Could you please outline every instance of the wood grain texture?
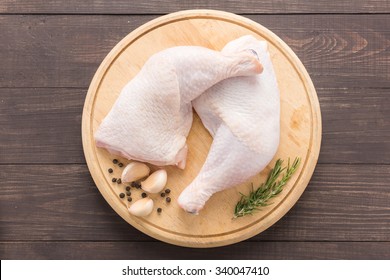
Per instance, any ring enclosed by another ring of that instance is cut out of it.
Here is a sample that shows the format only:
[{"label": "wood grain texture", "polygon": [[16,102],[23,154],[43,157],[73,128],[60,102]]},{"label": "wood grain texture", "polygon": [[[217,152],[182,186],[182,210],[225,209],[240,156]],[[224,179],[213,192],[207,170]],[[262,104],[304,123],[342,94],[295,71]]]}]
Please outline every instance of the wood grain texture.
[{"label": "wood grain texture", "polygon": [[[70,15],[25,15],[21,16],[4,15],[0,17],[0,59],[2,63],[2,75],[0,75],[0,87],[88,87],[94,73],[103,59],[113,46],[134,29],[157,16],[108,16],[100,15],[92,16]],[[307,69],[316,87],[332,88],[341,87],[375,87],[390,88],[390,33],[387,27],[390,26],[390,18],[386,15],[339,15],[328,14],[324,15],[250,15],[249,18],[263,25],[281,37],[297,54]]]},{"label": "wood grain texture", "polygon": [[[33,89],[25,88],[2,88],[0,92],[0,126],[2,130],[0,137],[0,164],[53,163],[85,163],[81,142],[81,113],[87,89],[79,88],[37,88]],[[323,132],[320,163],[373,163],[386,164],[390,163],[390,102],[388,89],[361,89],[357,88],[345,89],[316,88],[319,98],[322,111],[323,125]],[[43,157],[42,150],[46,151]]]},{"label": "wood grain texture", "polygon": [[156,14],[169,13],[181,10],[194,9],[216,9],[238,13],[298,13],[381,13],[390,11],[390,7],[386,1],[372,0],[354,0],[352,3],[346,0],[334,1],[318,0],[320,1],[296,0],[285,2],[281,1],[263,0],[225,1],[221,0],[215,1],[204,0],[192,1],[182,1],[178,0],[168,1],[159,0],[139,1],[133,1],[119,0],[115,1],[115,6],[111,1],[99,0],[90,0],[82,1],[72,0],[68,1],[62,0],[53,0],[49,1],[39,0],[28,1],[18,0],[3,0],[0,5],[0,13],[43,13],[96,14]]},{"label": "wood grain texture", "polygon": [[[116,214],[103,199],[95,186],[85,165],[5,165],[0,168],[0,222],[1,228],[0,241],[53,241],[57,240],[78,241],[82,240],[97,241],[149,241],[154,240],[129,225]],[[254,241],[390,241],[390,193],[388,179],[390,165],[350,165],[318,164],[310,184],[298,202],[289,213],[273,226],[261,234],[250,240]]]},{"label": "wood grain texture", "polygon": [[0,163],[4,164],[7,163],[81,163],[85,162],[82,151],[81,136],[81,116],[84,97],[85,99],[86,89],[38,88],[21,88],[13,89],[9,88],[5,89],[0,89],[0,125],[2,132],[0,135]]},{"label": "wood grain texture", "polygon": [[390,163],[390,110],[388,109],[390,105],[390,89],[374,89],[353,88],[349,89],[318,89],[317,91],[319,96],[323,121],[323,140],[321,148],[321,154],[319,162],[324,163]]},{"label": "wood grain texture", "polygon": [[94,73],[103,59],[114,45],[123,37],[139,25],[151,19],[151,15],[144,17],[140,16],[136,17],[124,16],[119,18],[112,16],[104,16],[106,22],[102,22],[103,18],[92,16],[0,16],[0,59],[3,64],[3,72],[0,78],[0,87],[88,87]]},{"label": "wood grain texture", "polygon": [[[350,1],[323,1],[294,0],[288,2],[267,0],[221,1],[161,1],[93,0],[79,1],[5,0],[0,4],[0,51],[2,69],[0,73],[0,160],[1,168],[0,203],[0,259],[7,259],[136,259],[149,258],[174,259],[178,258],[197,259],[311,259],[316,258],[389,259],[389,165],[376,165],[381,163],[389,164],[389,63],[389,2],[380,0]],[[246,242],[223,248],[195,250],[181,248],[158,242],[132,228],[113,212],[98,192],[85,165],[61,164],[84,162],[81,146],[80,131],[81,109],[87,88],[93,75],[103,58],[116,43],[135,28],[162,13],[194,8],[212,8],[245,14],[273,31],[290,45],[304,63],[314,82],[320,99],[323,117],[323,138],[320,163],[358,163],[362,165],[319,164],[311,183],[298,203],[284,218],[268,230]],[[367,15],[344,15],[349,13],[362,13]],[[23,89],[6,87],[33,87]],[[113,14],[92,16],[87,14]]]},{"label": "wood grain texture", "polygon": [[211,260],[215,259],[228,260],[266,260],[275,259],[280,260],[299,259],[318,260],[329,259],[350,259],[363,260],[368,259],[373,260],[388,259],[390,256],[390,242],[245,242],[220,248],[196,249],[178,247],[158,242],[87,242],[0,242],[0,258],[4,260],[11,259],[100,259],[104,260],[115,259],[131,260],[154,259],[159,260],[161,259],[172,260],[179,258],[185,260]]}]

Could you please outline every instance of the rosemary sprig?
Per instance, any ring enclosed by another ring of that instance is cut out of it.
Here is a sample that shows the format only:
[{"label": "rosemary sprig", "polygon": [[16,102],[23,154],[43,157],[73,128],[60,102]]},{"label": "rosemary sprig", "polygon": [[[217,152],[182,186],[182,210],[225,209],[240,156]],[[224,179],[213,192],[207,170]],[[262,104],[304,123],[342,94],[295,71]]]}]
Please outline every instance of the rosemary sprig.
[{"label": "rosemary sprig", "polygon": [[[301,160],[298,156],[294,161],[290,167],[290,159],[288,159],[288,163],[287,167],[282,168],[283,160],[279,159],[276,162],[273,169],[271,170],[265,183],[263,183],[254,191],[252,183],[252,190],[249,195],[245,195],[241,193],[241,198],[236,205],[234,212],[234,218],[240,217],[251,214],[256,211],[260,210],[260,208],[269,205],[268,201],[280,193],[287,182],[298,168]],[[278,177],[284,172],[284,173],[281,179],[277,181]]]}]

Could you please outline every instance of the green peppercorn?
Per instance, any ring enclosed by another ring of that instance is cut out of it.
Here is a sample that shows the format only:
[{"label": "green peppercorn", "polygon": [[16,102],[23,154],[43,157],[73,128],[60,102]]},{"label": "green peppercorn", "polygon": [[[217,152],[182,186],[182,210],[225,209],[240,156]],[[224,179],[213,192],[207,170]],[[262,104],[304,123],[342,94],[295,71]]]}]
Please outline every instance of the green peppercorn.
[{"label": "green peppercorn", "polygon": [[122,198],[126,197],[125,196],[125,194],[124,193],[120,193],[119,197]]},{"label": "green peppercorn", "polygon": [[171,198],[169,197],[167,197],[166,200],[167,203],[170,203],[171,202]]},{"label": "green peppercorn", "polygon": [[127,192],[126,193],[127,196],[131,196],[131,192],[129,191]]},{"label": "green peppercorn", "polygon": [[144,191],[142,194],[142,198],[148,197],[147,196],[147,195]]},{"label": "green peppercorn", "polygon": [[112,182],[116,183],[115,182],[118,180],[116,178],[112,178]]},{"label": "green peppercorn", "polygon": [[117,164],[118,162],[117,158],[116,160],[115,158],[113,161],[114,164]]},{"label": "green peppercorn", "polygon": [[113,173],[113,169],[111,168],[109,168],[108,171],[109,173]]},{"label": "green peppercorn", "polygon": [[165,192],[167,194],[168,194],[172,191],[170,189],[166,189]]},{"label": "green peppercorn", "polygon": [[162,212],[162,208],[157,208],[157,212],[160,213]]},{"label": "green peppercorn", "polygon": [[161,197],[165,197],[166,194],[164,192],[160,194]]}]

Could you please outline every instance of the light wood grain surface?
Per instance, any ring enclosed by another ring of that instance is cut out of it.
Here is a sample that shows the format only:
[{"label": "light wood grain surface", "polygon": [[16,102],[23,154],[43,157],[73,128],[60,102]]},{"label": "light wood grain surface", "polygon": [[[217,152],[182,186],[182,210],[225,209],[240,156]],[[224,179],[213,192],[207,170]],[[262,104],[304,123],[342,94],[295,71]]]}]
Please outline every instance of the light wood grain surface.
[{"label": "light wood grain surface", "polygon": [[[110,259],[171,258],[206,259],[221,258],[258,259],[341,258],[352,259],[390,259],[390,215],[389,194],[390,124],[389,120],[390,62],[389,6],[387,1],[355,1],[351,4],[344,1],[291,1],[287,3],[271,1],[197,1],[198,6],[180,1],[115,1],[53,1],[2,1],[0,5],[0,56],[2,63],[0,75],[0,175],[0,255],[2,259],[81,258]],[[84,159],[81,141],[81,113],[89,84],[100,63],[112,48],[125,36],[139,26],[163,14],[191,8],[212,8],[242,14],[268,28],[286,42],[298,56],[308,71],[314,83],[322,109],[323,125],[321,152],[318,165],[308,187],[295,206],[275,225],[249,240],[230,246],[208,249],[187,249],[158,242],[130,226],[117,215],[101,196],[91,178]]]}]

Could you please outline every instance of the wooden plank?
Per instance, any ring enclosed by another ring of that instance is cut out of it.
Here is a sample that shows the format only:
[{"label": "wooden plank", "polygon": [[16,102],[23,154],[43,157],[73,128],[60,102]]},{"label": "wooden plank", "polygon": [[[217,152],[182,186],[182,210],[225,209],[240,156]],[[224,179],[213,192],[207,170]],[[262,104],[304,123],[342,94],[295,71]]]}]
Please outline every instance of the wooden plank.
[{"label": "wooden plank", "polygon": [[0,87],[87,87],[99,65],[111,48],[136,27],[153,18],[149,16],[144,17],[140,16],[135,17],[123,16],[43,16],[0,16],[0,60],[2,60],[2,75],[0,75]]},{"label": "wooden plank", "polygon": [[[41,88],[2,88],[0,92],[0,126],[2,130],[0,137],[0,163],[6,164],[13,163],[21,164],[32,163],[85,163],[81,142],[81,113],[87,89]],[[327,89],[317,88],[322,112],[323,128],[322,144],[319,162],[324,163],[390,163],[390,118],[388,89]]]},{"label": "wooden plank", "polygon": [[[64,240],[71,241],[78,240],[101,241],[149,241],[153,239],[136,230],[121,219],[107,204],[96,188],[85,165],[3,165],[0,171],[0,209],[1,241],[47,241]],[[390,196],[388,178],[390,171],[390,165],[341,165],[319,164],[309,185],[301,198],[289,213],[273,226],[250,240],[257,241],[390,241]]]},{"label": "wooden plank", "polygon": [[319,97],[322,115],[323,133],[319,162],[324,163],[389,163],[390,155],[390,109],[389,89],[361,89],[353,88],[351,89],[318,89],[317,93]]},{"label": "wooden plank", "polygon": [[64,163],[68,162],[79,163],[85,162],[82,149],[81,138],[81,116],[86,89],[39,88],[25,89],[10,89],[0,89],[0,125],[2,132],[0,135],[0,148],[1,152],[0,163]]},{"label": "wooden plank", "polygon": [[[0,19],[0,58],[3,70],[0,79],[0,87],[88,87],[92,77],[101,61],[116,43],[132,30],[157,16],[105,16],[101,15],[91,16],[67,15],[48,16],[44,15],[26,15],[28,16],[2,15]],[[324,15],[249,15],[250,18],[264,25],[285,40],[297,54],[307,68],[316,87],[390,87],[389,75],[390,71],[390,33],[387,27],[390,23],[390,17],[386,15],[338,15],[326,14]]]},{"label": "wooden plank", "polygon": [[0,258],[4,260],[11,259],[117,259],[129,260],[150,259],[183,259],[187,260],[206,259],[221,259],[225,260],[238,259],[268,260],[271,259],[302,259],[370,259],[377,260],[390,258],[390,242],[244,242],[229,246],[198,250],[200,249],[183,248],[159,242],[0,242]]},{"label": "wooden plank", "polygon": [[234,1],[209,1],[205,0],[193,1],[184,1],[174,0],[169,2],[160,0],[136,1],[117,0],[113,6],[109,1],[97,0],[78,1],[74,0],[67,1],[59,0],[53,0],[49,2],[42,0],[25,1],[21,0],[3,0],[0,5],[0,13],[42,13],[97,14],[156,14],[167,13],[189,9],[215,9],[228,11],[238,13],[310,13],[382,13],[390,11],[390,7],[386,1],[372,0],[365,0],[353,1],[353,5],[348,0],[332,1],[318,0],[320,1],[297,0],[289,1],[287,6],[284,2],[268,0],[254,1],[256,0]]}]

